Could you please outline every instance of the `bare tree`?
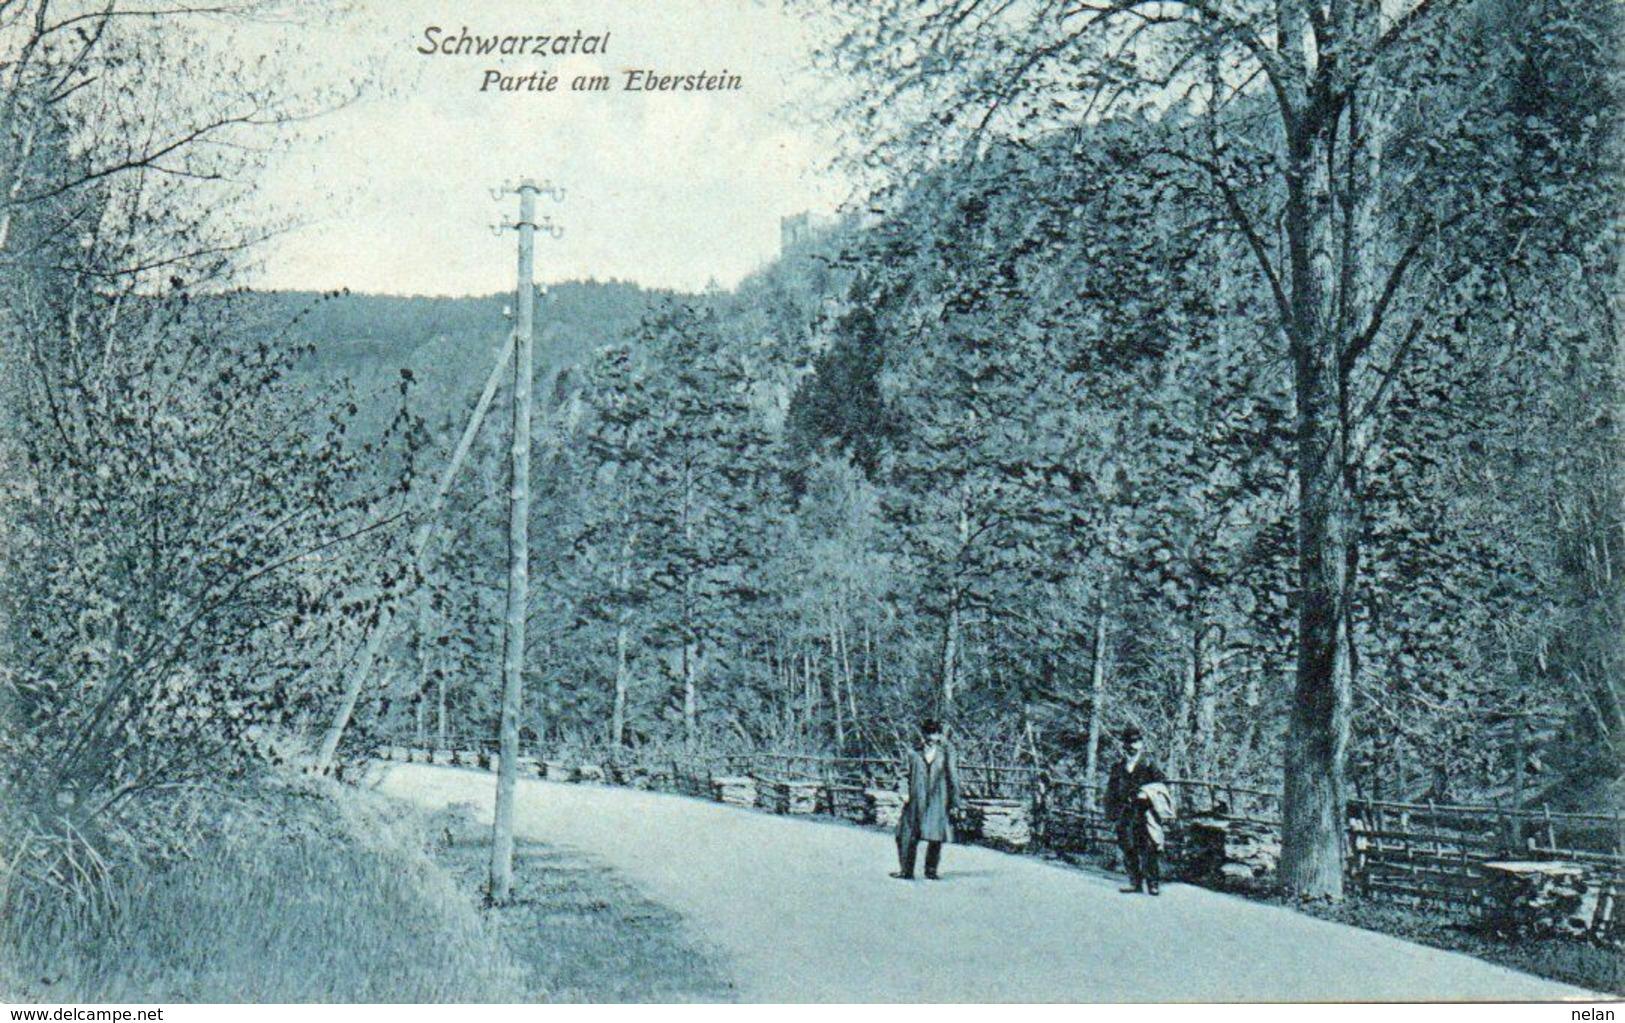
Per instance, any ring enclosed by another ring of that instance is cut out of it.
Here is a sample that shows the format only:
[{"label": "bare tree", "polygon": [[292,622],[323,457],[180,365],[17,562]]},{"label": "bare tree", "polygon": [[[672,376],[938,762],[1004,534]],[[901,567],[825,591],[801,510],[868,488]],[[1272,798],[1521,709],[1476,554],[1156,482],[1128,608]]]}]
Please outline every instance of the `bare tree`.
[{"label": "bare tree", "polygon": [[[1029,4],[977,0],[848,4],[839,34],[823,52],[829,63],[862,83],[844,100],[861,168],[883,168],[910,154],[923,162],[972,154],[990,137],[1034,137],[1127,108],[1168,109],[1189,99],[1206,111],[1210,130],[1163,156],[1203,176],[1225,208],[1273,299],[1276,325],[1289,354],[1296,407],[1298,582],[1296,687],[1286,756],[1283,882],[1301,894],[1338,897],[1342,891],[1344,790],[1354,666],[1350,626],[1360,531],[1359,464],[1387,389],[1408,348],[1428,324],[1428,291],[1438,278],[1430,268],[1453,220],[1424,212],[1403,225],[1385,224],[1381,190],[1382,110],[1404,69],[1419,62],[1473,3],[1421,0],[1398,9],[1375,0],[1042,0]],[[1264,167],[1264,198],[1238,181],[1241,166]],[[1264,112],[1273,111],[1268,131],[1257,126]]]},{"label": "bare tree", "polygon": [[[209,186],[238,187],[254,165],[267,132],[317,116],[357,95],[354,81],[328,87],[305,81],[290,89],[284,67],[226,67],[199,40],[233,38],[232,29],[313,18],[323,9],[300,0],[221,0],[217,3],[131,3],[126,0],[8,0],[0,5],[0,209],[0,257],[18,258],[10,236],[19,209],[96,188],[116,190],[137,179],[197,196]],[[44,140],[63,124],[72,124],[76,149],[86,157],[68,164]],[[145,251],[141,262],[114,269],[126,275],[172,267],[184,253]],[[195,246],[240,251],[257,237],[239,226],[230,236],[192,239]]]}]

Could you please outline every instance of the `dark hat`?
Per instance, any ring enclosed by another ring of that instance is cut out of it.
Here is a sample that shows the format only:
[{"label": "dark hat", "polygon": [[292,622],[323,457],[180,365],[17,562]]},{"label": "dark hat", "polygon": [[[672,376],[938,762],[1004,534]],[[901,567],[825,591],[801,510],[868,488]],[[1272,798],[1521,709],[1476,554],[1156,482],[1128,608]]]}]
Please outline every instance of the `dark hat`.
[{"label": "dark hat", "polygon": [[1143,732],[1138,726],[1131,725],[1124,728],[1121,733],[1121,740],[1124,744],[1142,740],[1144,736]]},{"label": "dark hat", "polygon": [[942,733],[943,729],[940,722],[935,719],[925,719],[921,722],[920,729],[922,735],[929,735],[935,733]]}]

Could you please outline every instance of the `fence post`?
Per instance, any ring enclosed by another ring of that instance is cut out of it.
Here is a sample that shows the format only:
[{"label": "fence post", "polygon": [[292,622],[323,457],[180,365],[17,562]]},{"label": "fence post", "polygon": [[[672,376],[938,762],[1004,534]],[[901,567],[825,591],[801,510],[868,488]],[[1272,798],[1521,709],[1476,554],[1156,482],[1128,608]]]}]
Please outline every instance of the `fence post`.
[{"label": "fence post", "polygon": [[[1468,915],[1475,917],[1479,915],[1480,897],[1478,885],[1474,884],[1469,884],[1465,886],[1468,902]],[[1467,848],[1465,841],[1459,848],[1460,870],[1463,881],[1468,881],[1473,877],[1469,863]]]},{"label": "fence post", "polygon": [[1030,776],[1031,788],[1029,796],[1029,807],[1030,825],[1034,844],[1041,847],[1047,846],[1047,828],[1045,822],[1047,814],[1047,779],[1043,772],[1035,769]]}]

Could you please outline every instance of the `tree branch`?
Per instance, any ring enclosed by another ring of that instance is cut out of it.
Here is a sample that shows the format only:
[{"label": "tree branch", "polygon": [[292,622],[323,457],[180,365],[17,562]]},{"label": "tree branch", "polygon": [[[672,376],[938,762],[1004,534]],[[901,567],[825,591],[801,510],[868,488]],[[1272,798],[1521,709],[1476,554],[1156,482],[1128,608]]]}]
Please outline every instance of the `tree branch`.
[{"label": "tree branch", "polygon": [[1221,8],[1214,0],[1113,0],[1109,3],[1081,2],[1061,15],[1063,19],[1083,13],[1095,14],[1097,20],[1106,20],[1144,6],[1177,6],[1196,11],[1218,28],[1221,34],[1229,37],[1246,49],[1266,74],[1284,111],[1291,113],[1300,105],[1299,95],[1304,87],[1301,77],[1252,27]]},{"label": "tree branch", "polygon": [[1357,363],[1373,345],[1383,326],[1388,310],[1400,289],[1411,266],[1428,242],[1437,238],[1438,233],[1452,226],[1466,216],[1466,212],[1458,212],[1442,221],[1431,223],[1420,230],[1391,269],[1372,311],[1370,319],[1361,332],[1344,351],[1340,360],[1340,370],[1346,374],[1352,371]]}]

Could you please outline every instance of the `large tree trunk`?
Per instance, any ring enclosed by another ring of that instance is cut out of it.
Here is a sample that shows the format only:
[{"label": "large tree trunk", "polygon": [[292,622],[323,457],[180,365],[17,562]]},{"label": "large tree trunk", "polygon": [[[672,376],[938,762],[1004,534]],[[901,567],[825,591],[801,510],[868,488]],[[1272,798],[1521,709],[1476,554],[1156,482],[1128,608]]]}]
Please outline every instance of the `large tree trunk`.
[{"label": "large tree trunk", "polygon": [[1290,890],[1304,896],[1340,898],[1343,892],[1345,766],[1350,730],[1352,667],[1348,609],[1352,586],[1350,567],[1357,522],[1346,427],[1343,346],[1333,308],[1339,273],[1335,256],[1338,250],[1328,154],[1333,127],[1317,123],[1289,134],[1287,229],[1292,287],[1292,337],[1296,422],[1298,582],[1297,665],[1284,768],[1283,843],[1280,880]]},{"label": "large tree trunk", "polygon": [[1374,93],[1361,93],[1359,62],[1375,50],[1381,6],[1373,0],[1348,0],[1334,7],[1328,34],[1341,52],[1307,55],[1301,42],[1309,11],[1302,0],[1281,0],[1283,51],[1311,85],[1295,115],[1285,118],[1288,156],[1286,225],[1290,265],[1290,322],[1296,404],[1299,587],[1296,683],[1289,724],[1285,769],[1281,879],[1286,888],[1305,896],[1342,897],[1346,835],[1346,761],[1351,729],[1352,688],[1356,666],[1352,627],[1361,515],[1359,472],[1370,416],[1370,395],[1356,395],[1356,374],[1380,325],[1374,259],[1377,250],[1382,127]]}]

